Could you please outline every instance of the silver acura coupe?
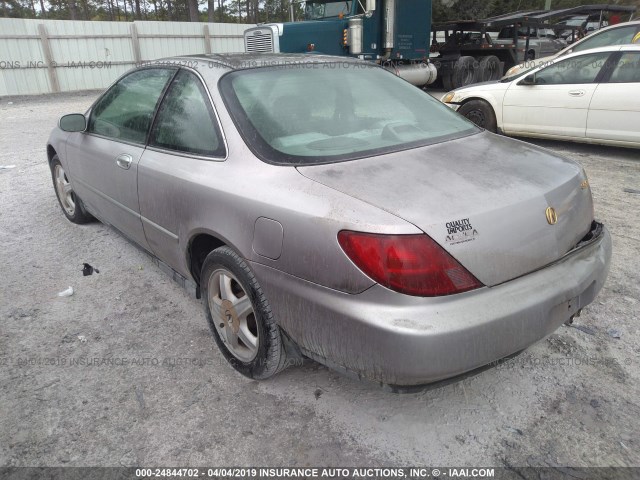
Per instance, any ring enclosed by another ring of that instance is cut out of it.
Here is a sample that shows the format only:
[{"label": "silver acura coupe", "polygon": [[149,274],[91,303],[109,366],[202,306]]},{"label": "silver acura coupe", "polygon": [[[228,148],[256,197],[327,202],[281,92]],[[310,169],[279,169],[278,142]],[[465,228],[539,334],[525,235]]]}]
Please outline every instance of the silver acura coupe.
[{"label": "silver acura coupe", "polygon": [[605,283],[611,256],[611,240],[606,228],[595,220],[589,183],[580,165],[538,147],[485,132],[422,91],[374,64],[320,55],[259,55],[232,54],[180,57],[149,64],[126,73],[101,95],[85,114],[64,115],[52,133],[47,148],[55,190],[64,215],[73,223],[85,223],[94,217],[116,228],[167,266],[174,277],[192,285],[203,298],[210,327],[220,350],[239,373],[262,380],[285,368],[288,359],[302,354],[342,371],[389,385],[420,385],[461,374],[518,352],[554,331],[592,301]]}]

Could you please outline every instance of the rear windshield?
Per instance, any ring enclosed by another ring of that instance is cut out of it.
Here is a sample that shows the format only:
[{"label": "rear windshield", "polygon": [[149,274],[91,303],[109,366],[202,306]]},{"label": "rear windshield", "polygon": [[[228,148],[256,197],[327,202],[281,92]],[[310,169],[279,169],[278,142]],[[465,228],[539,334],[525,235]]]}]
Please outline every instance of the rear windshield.
[{"label": "rear windshield", "polygon": [[243,138],[258,157],[270,163],[291,165],[331,163],[423,146],[476,133],[480,129],[425,92],[381,68],[372,64],[338,63],[311,63],[240,70],[229,73],[221,79],[220,88],[226,103]]}]

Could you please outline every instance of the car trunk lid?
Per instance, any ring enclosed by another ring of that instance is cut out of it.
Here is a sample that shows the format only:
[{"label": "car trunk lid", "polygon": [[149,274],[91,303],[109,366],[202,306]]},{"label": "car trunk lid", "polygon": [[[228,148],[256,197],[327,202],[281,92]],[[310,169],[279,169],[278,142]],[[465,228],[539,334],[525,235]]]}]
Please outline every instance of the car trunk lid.
[{"label": "car trunk lid", "polygon": [[[449,142],[359,160],[323,165],[298,167],[298,171],[304,176],[396,215],[420,228],[443,247],[485,285],[492,286],[523,275],[556,261],[568,252],[589,232],[593,216],[592,198],[582,169],[578,164],[538,147],[485,132]],[[548,208],[554,208],[555,216],[551,214]]]}]

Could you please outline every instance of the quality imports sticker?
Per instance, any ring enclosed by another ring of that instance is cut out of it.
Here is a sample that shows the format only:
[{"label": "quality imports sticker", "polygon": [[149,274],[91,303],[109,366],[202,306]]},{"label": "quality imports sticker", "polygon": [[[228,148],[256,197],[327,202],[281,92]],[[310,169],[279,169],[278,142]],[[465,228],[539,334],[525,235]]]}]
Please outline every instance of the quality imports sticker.
[{"label": "quality imports sticker", "polygon": [[446,241],[448,244],[453,245],[467,242],[475,240],[478,235],[478,232],[472,225],[469,218],[466,218],[447,222],[445,226],[447,230]]}]

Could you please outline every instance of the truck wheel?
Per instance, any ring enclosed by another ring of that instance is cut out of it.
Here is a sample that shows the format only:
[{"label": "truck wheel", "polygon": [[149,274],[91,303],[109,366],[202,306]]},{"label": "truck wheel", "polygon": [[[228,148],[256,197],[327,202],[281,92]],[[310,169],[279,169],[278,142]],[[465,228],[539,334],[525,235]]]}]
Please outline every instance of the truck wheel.
[{"label": "truck wheel", "polygon": [[212,251],[206,258],[202,268],[201,285],[205,298],[205,307],[208,321],[217,345],[228,362],[240,373],[250,378],[259,380],[269,378],[285,368],[287,357],[282,333],[275,321],[269,304],[256,278],[245,261],[229,247],[224,246]]},{"label": "truck wheel", "polygon": [[473,56],[463,56],[459,58],[454,67],[453,78],[453,87],[458,88],[476,83],[478,74],[478,63]]},{"label": "truck wheel", "polygon": [[501,76],[500,65],[500,61],[497,56],[490,55],[492,56],[481,57],[479,64],[479,76],[482,81],[487,81],[498,80]]},{"label": "truck wheel", "polygon": [[459,108],[458,112],[474,123],[478,126],[496,134],[497,128],[497,123],[494,111],[491,105],[487,102],[483,100],[472,100],[465,103]]},{"label": "truck wheel", "polygon": [[454,89],[452,78],[452,75],[453,74],[449,73],[442,76],[442,81],[444,90],[448,92]]}]

